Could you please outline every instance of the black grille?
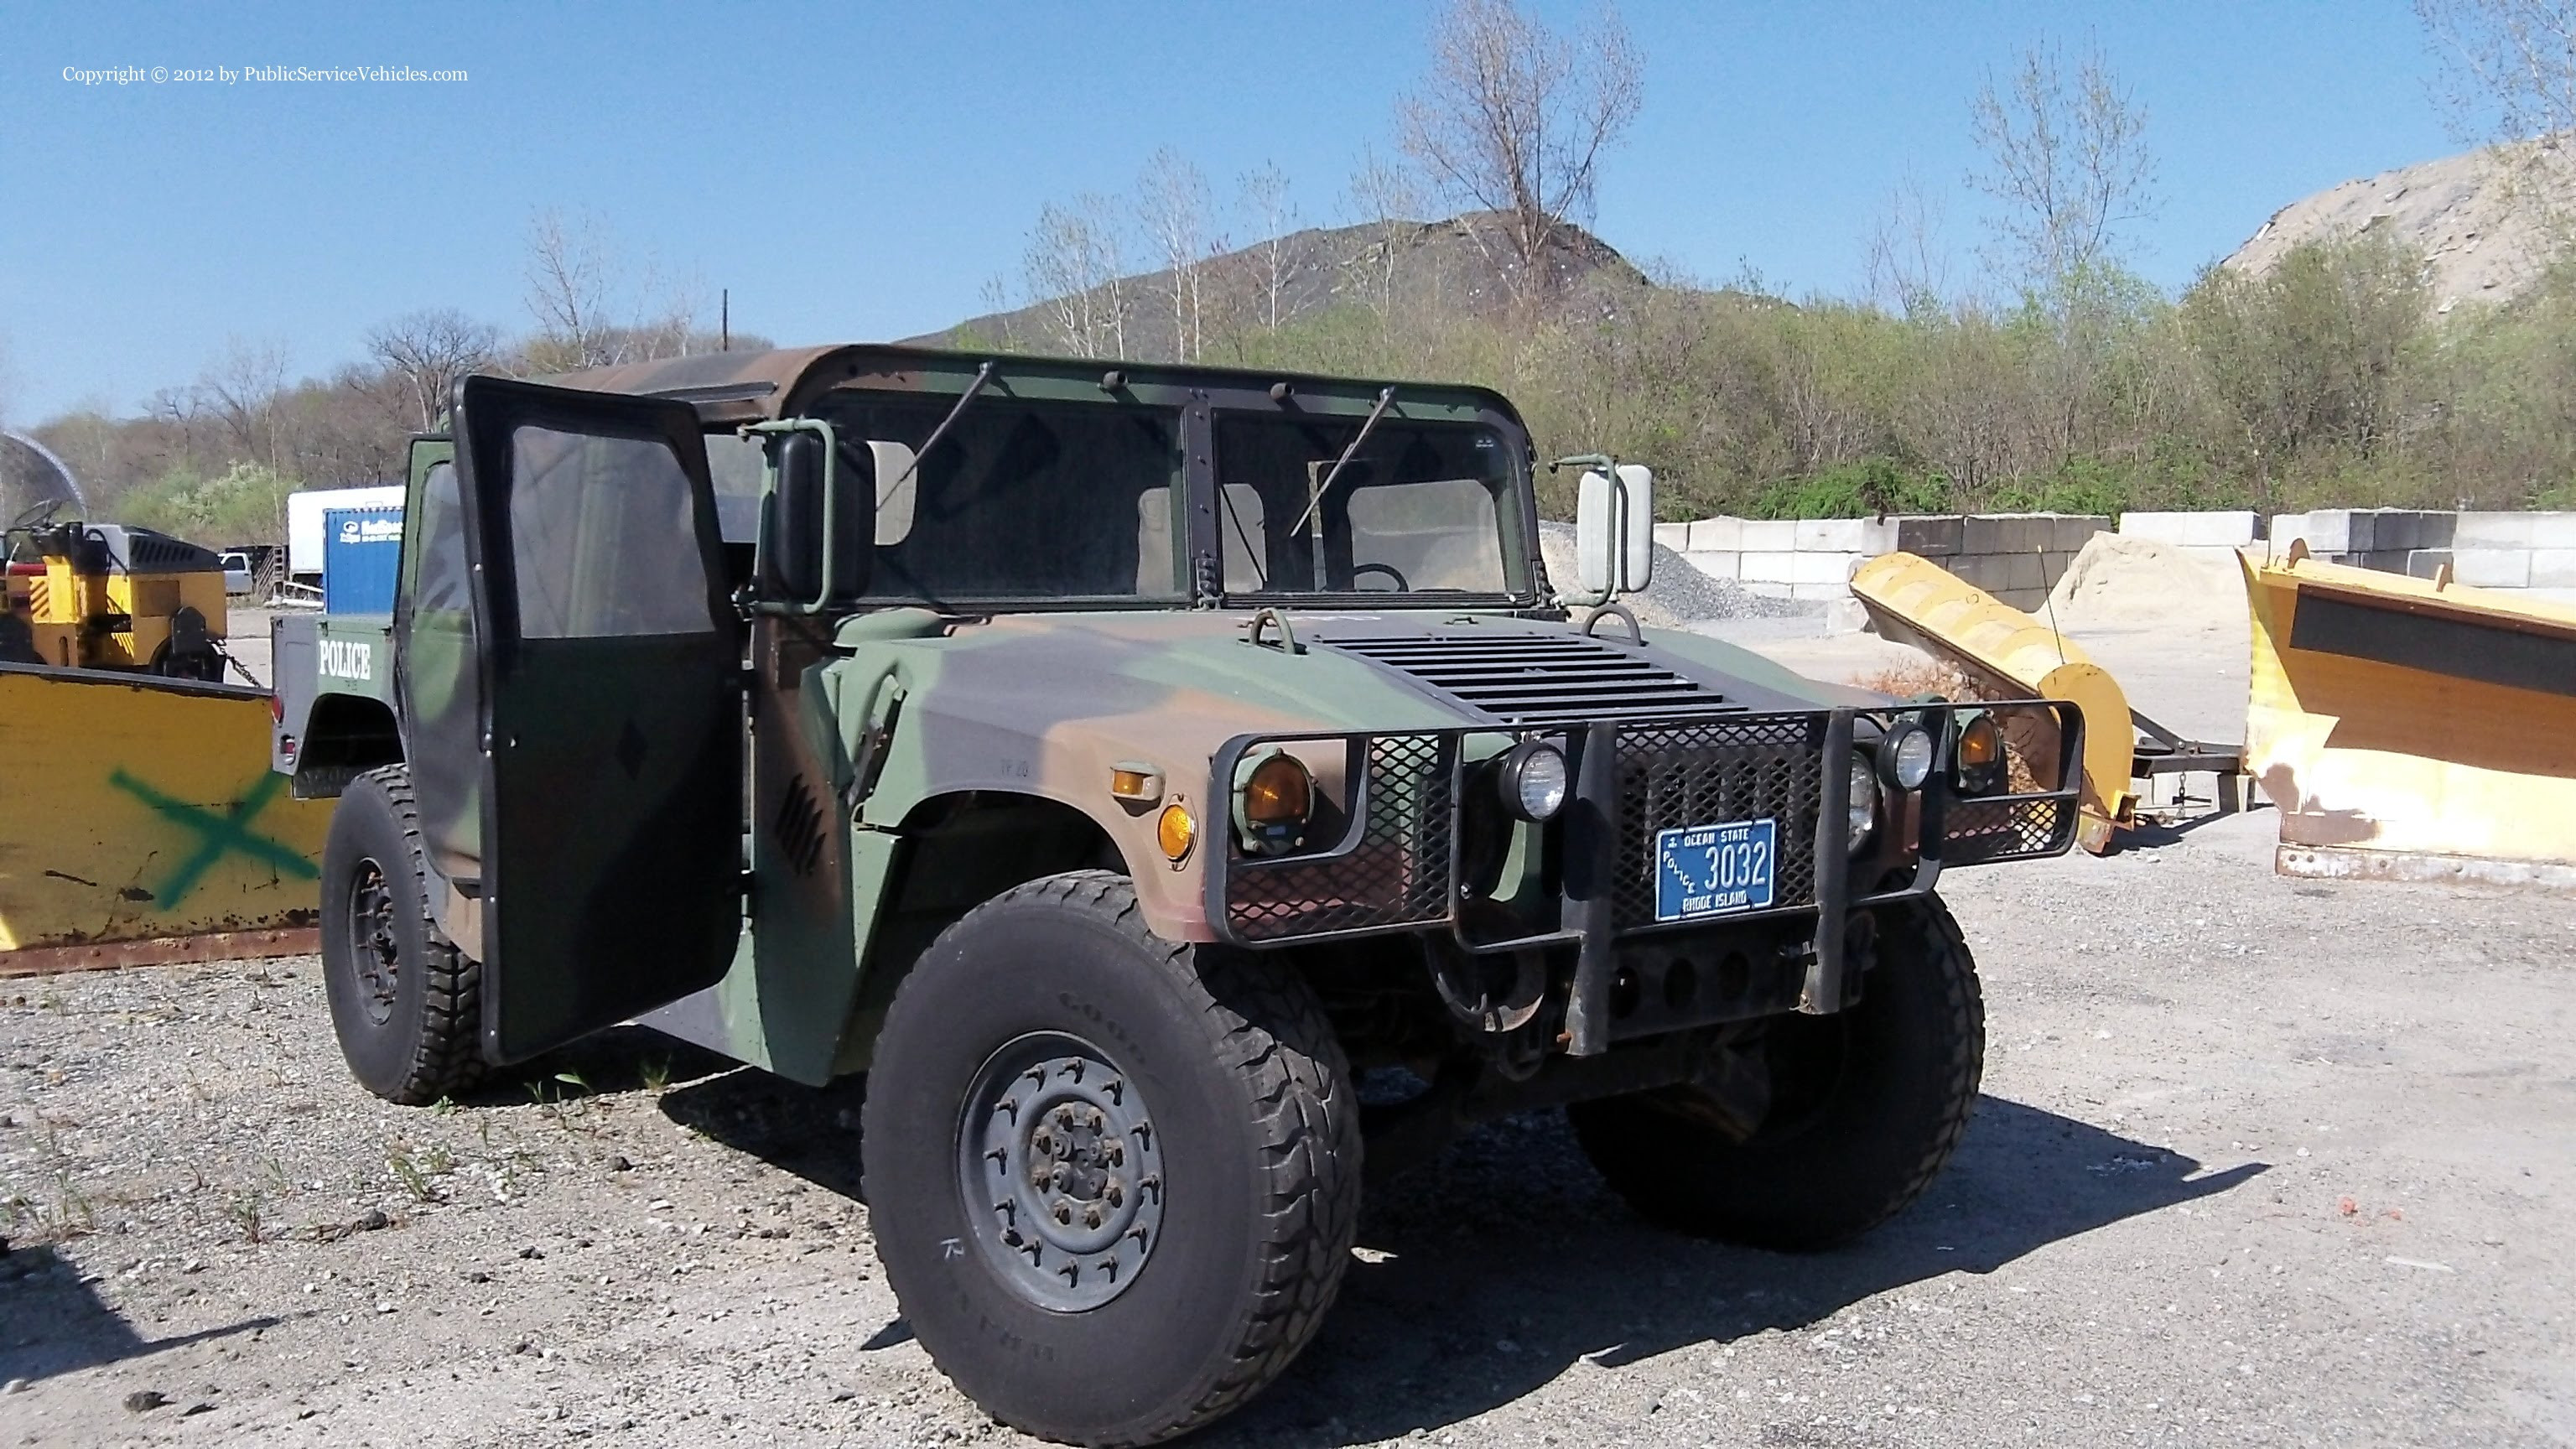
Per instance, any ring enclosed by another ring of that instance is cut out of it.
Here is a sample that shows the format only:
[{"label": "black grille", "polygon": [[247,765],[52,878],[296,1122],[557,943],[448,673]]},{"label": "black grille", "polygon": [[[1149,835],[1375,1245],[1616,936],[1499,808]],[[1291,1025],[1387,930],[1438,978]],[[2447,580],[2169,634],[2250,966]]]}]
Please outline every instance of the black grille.
[{"label": "black grille", "polygon": [[1580,723],[1607,718],[1633,720],[1705,715],[1738,711],[1722,694],[1627,649],[1580,634],[1479,633],[1332,639],[1322,643],[1399,671],[1501,722],[1525,726]]},{"label": "black grille", "polygon": [[1249,858],[1230,861],[1225,883],[1227,920],[1239,940],[1303,939],[1412,928],[1444,922],[1451,916],[1455,755],[1454,742],[1438,735],[1398,735],[1367,738],[1363,797],[1353,803],[1362,816],[1358,837],[1325,855],[1271,859]]},{"label": "black grille", "polygon": [[1943,852],[1949,865],[1962,866],[2061,853],[2070,842],[2075,816],[2075,803],[2064,800],[1973,801],[1954,799],[1945,807]]},{"label": "black grille", "polygon": [[1619,865],[1613,893],[1616,925],[1623,930],[1656,924],[1656,836],[1663,830],[1758,819],[1776,821],[1775,909],[1813,904],[1814,852],[1821,793],[1819,765],[1828,716],[1811,712],[1665,724],[1622,725],[1618,733]]}]

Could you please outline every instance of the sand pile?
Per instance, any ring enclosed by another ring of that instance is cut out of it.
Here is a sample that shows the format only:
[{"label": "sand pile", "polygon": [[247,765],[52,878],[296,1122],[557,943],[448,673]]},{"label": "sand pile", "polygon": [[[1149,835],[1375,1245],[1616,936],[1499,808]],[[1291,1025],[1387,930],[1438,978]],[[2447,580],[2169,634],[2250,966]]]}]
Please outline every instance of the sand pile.
[{"label": "sand pile", "polygon": [[[2219,550],[2190,550],[2150,540],[2107,532],[2095,534],[2073,560],[2049,597],[2059,626],[2202,628],[2239,622],[2246,614],[2243,585],[2232,555]],[[2050,610],[2034,610],[2042,619]]]},{"label": "sand pile", "polygon": [[[1811,616],[1822,612],[1822,605],[1755,595],[1734,580],[1714,577],[1693,566],[1681,553],[1658,545],[1653,549],[1653,584],[1647,591],[1620,600],[1647,626],[1674,627],[1701,620]],[[1540,524],[1541,549],[1550,581],[1561,589],[1575,589],[1579,581],[1574,527],[1559,523]]]}]

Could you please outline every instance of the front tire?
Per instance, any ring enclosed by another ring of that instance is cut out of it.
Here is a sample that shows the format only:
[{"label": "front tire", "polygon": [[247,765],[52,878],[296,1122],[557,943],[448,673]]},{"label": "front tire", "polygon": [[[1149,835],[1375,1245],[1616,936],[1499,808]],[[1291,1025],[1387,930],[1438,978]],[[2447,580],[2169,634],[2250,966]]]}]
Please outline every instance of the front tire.
[{"label": "front tire", "polygon": [[1274,959],[1157,939],[1145,927],[1129,881],[1088,870],[1021,885],[976,909],[939,936],[898,989],[879,1036],[864,1111],[864,1188],[880,1260],[917,1338],[952,1383],[998,1419],[1038,1436],[1083,1445],[1147,1445],[1229,1413],[1274,1379],[1312,1336],[1342,1279],[1355,1231],[1361,1167],[1356,1105],[1338,1043],[1306,983]]},{"label": "front tire", "polygon": [[1771,1107],[1749,1137],[1738,1139],[1719,1124],[1724,1115],[1690,1086],[1577,1103],[1568,1112],[1579,1143],[1609,1184],[1649,1221],[1683,1233],[1778,1250],[1813,1251],[1847,1242],[1890,1218],[1918,1197],[1954,1151],[1978,1098],[1984,1044],[1982,1001],[1973,959],[1953,919],[1936,897],[1883,913],[1877,935],[1879,961],[1858,1005],[1838,1014],[1774,1018],[1757,1046],[1771,1075]]},{"label": "front tire", "polygon": [[335,1033],[353,1076],[372,1093],[401,1105],[424,1105],[463,1092],[480,1082],[486,1068],[479,1051],[480,965],[448,938],[433,915],[430,877],[407,767],[394,764],[360,775],[347,785],[333,813],[324,851],[321,921],[323,972]]}]

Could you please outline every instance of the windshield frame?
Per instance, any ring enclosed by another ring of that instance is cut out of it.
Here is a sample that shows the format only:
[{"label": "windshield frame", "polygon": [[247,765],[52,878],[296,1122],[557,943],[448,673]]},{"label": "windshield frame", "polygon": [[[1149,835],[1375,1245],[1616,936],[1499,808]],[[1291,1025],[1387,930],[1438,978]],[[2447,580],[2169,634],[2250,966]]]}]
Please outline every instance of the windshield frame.
[{"label": "windshield frame", "polygon": [[[1007,398],[1168,409],[1179,415],[1181,471],[1172,496],[1181,515],[1172,525],[1177,587],[1171,594],[918,599],[874,596],[853,613],[910,605],[966,616],[1083,611],[1157,612],[1193,608],[1255,608],[1272,605],[1537,612],[1551,607],[1539,538],[1533,455],[1526,426],[1506,398],[1473,385],[1397,382],[1386,422],[1453,422],[1485,426],[1502,439],[1514,498],[1502,507],[1506,578],[1523,582],[1521,591],[1493,594],[1368,591],[1227,593],[1223,590],[1221,537],[1213,459],[1215,415],[1301,412],[1358,425],[1376,405],[1389,382],[1274,371],[1011,354],[983,354],[874,346],[829,355],[780,399],[773,417],[815,416],[837,390],[913,392],[953,405],[988,358],[995,364],[988,392],[972,406],[982,408]],[[713,432],[732,428],[704,411]]]}]

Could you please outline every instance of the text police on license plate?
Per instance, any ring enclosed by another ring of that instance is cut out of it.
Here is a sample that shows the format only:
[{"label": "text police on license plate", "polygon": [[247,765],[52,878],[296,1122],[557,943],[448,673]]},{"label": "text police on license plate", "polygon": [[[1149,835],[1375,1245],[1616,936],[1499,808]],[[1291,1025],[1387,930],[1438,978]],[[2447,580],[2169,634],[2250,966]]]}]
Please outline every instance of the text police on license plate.
[{"label": "text police on license plate", "polygon": [[1657,920],[1664,921],[1767,908],[1774,902],[1776,873],[1776,820],[1762,819],[1662,830],[1656,837]]}]

